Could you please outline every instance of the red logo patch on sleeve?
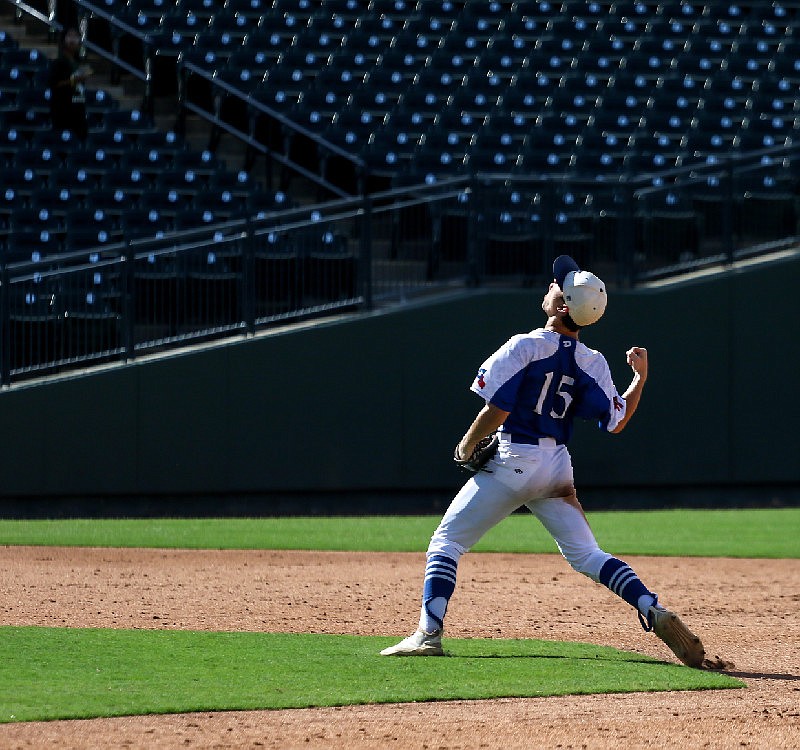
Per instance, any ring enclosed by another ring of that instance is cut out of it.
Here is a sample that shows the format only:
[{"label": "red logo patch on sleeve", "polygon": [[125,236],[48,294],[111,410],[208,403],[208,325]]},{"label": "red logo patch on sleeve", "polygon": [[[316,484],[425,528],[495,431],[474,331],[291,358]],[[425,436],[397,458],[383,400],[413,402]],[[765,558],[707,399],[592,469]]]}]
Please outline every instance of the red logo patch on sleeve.
[{"label": "red logo patch on sleeve", "polygon": [[485,388],[486,384],[484,377],[486,372],[486,369],[480,369],[477,378],[477,384],[481,389]]},{"label": "red logo patch on sleeve", "polygon": [[623,404],[620,399],[615,396],[613,400],[615,410],[619,411],[623,409]]}]

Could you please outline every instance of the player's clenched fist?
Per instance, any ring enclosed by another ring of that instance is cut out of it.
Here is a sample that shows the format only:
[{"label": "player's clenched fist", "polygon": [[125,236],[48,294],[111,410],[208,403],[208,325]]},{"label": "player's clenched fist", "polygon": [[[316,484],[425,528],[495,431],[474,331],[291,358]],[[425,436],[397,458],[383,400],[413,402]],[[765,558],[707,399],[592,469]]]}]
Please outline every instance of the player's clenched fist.
[{"label": "player's clenched fist", "polygon": [[626,353],[627,362],[631,367],[635,373],[639,375],[641,379],[646,379],[648,372],[648,364],[647,349],[640,347],[631,347]]}]

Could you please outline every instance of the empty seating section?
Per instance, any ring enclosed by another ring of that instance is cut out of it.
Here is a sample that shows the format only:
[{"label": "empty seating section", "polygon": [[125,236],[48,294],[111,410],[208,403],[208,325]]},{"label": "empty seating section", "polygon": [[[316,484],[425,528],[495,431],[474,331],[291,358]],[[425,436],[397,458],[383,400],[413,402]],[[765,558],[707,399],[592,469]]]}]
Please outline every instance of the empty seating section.
[{"label": "empty seating section", "polygon": [[[49,130],[29,129],[13,110],[1,115],[3,145],[0,150],[4,199],[2,211],[13,224],[39,206],[53,207],[51,201],[58,200],[59,210],[72,224],[59,232],[47,252],[60,252],[121,240],[127,211],[140,208],[155,209],[161,213],[160,231],[175,230],[179,211],[202,209],[213,211],[219,221],[243,217],[271,204],[274,196],[266,194],[246,172],[232,173],[209,152],[190,149],[178,136],[150,129],[126,130],[124,126],[111,121],[89,135],[85,142],[77,142],[68,131],[53,133]],[[0,245],[9,260],[26,260],[15,233],[0,237]],[[86,219],[101,210],[108,224],[92,243]],[[240,186],[242,195],[233,202],[228,185],[232,182]],[[128,227],[139,232],[141,225]]]},{"label": "empty seating section", "polygon": [[[0,164],[3,199],[0,211],[0,247],[7,262],[24,261],[36,257],[109,244],[128,236],[169,231],[188,224],[185,215],[203,215],[202,222],[227,220],[255,213],[274,201],[247,172],[233,172],[211,152],[192,149],[176,132],[159,130],[151,118],[139,110],[124,109],[105,89],[87,89],[88,137],[81,141],[69,131],[53,131],[49,118],[48,59],[36,49],[21,49],[11,35],[0,32],[0,65],[4,78],[0,91]],[[140,209],[159,216],[157,228],[133,219]],[[192,0],[198,9],[217,7],[204,0]],[[237,185],[237,199],[232,200],[231,184]],[[37,244],[30,239],[33,234],[40,238]]]},{"label": "empty seating section", "polygon": [[[267,192],[248,172],[232,170],[211,151],[196,149],[174,132],[161,130],[141,109],[126,109],[101,87],[87,90],[88,135],[83,141],[69,131],[54,131],[50,121],[49,90],[49,60],[36,49],[22,49],[12,36],[0,30],[0,256],[11,278],[6,289],[10,343],[4,350],[4,367],[21,372],[48,362],[57,367],[73,361],[111,356],[124,350],[122,318],[127,306],[123,301],[122,242],[155,239],[171,231],[189,230],[290,207],[283,194]],[[135,312],[141,336],[165,337],[172,329],[162,319],[167,308],[175,323],[187,327],[238,325],[241,318],[239,295],[241,271],[231,269],[224,252],[218,251],[171,269],[158,253],[137,262]],[[176,298],[172,294],[179,287],[188,292],[176,317]],[[217,4],[197,0],[196,13],[205,8],[212,18]]]},{"label": "empty seating section", "polygon": [[[484,171],[576,171],[580,175],[704,162],[721,152],[763,143],[773,122],[781,144],[793,138],[799,123],[794,90],[800,82],[798,3],[602,2],[587,0],[513,2],[426,0],[373,0],[367,3],[300,0],[228,0],[167,4],[160,0],[105,0],[157,35],[174,28],[190,37],[180,60],[220,85],[198,89],[197,102],[245,133],[270,134],[269,146],[291,156],[298,129],[312,133],[319,146],[315,158],[321,177],[336,181],[324,152],[327,140],[387,179],[387,183],[400,182],[403,171],[418,171],[423,160],[434,176]],[[430,153],[444,128],[461,117],[470,117],[472,130],[464,153]],[[513,136],[514,154],[494,128],[514,117],[525,118],[525,136]],[[615,136],[607,146],[594,138],[595,153],[582,154],[585,133],[597,131]],[[240,98],[256,103],[255,109],[230,105],[230,100]],[[278,139],[272,113],[283,118]],[[418,148],[398,149],[400,141],[413,141]],[[336,117],[354,124],[344,130],[336,125]],[[343,186],[357,185],[348,175]],[[301,140],[306,157],[308,141]]]},{"label": "empty seating section", "polygon": [[[192,103],[346,192],[481,173],[535,177],[554,173],[586,181],[621,174],[646,175],[675,167],[716,164],[726,155],[793,144],[800,126],[800,2],[777,0],[768,3],[575,0],[551,1],[445,0],[95,0],[101,11],[137,30],[155,55],[185,77],[184,93]],[[159,133],[145,114],[125,110],[104,91],[90,91],[90,135],[85,145],[49,132],[42,56],[0,38],[0,155],[4,168],[3,217],[25,209],[28,231],[39,232],[39,253],[112,242],[122,236],[190,227],[258,211],[273,198],[258,191],[247,174],[231,175],[212,153],[191,152],[179,138]],[[555,210],[565,247],[586,235],[588,215],[608,198],[603,217],[613,216],[617,203],[599,190],[567,190],[548,199],[537,193],[519,194],[487,224],[499,245],[513,226],[535,234],[540,218]],[[765,170],[754,170],[754,183],[740,188],[743,216],[755,216],[759,199],[775,192],[785,213],[787,186],[764,181]],[[6,220],[0,232],[8,257],[29,257],[30,241]],[[126,32],[90,12],[89,35],[99,43]],[[63,218],[75,209],[100,211],[102,227],[85,215],[79,231]],[[662,192],[656,209],[641,202],[642,210],[679,213]],[[57,195],[40,224],[29,213]],[[659,224],[649,223],[646,236],[657,237]],[[276,266],[281,252],[267,254]],[[696,239],[687,232],[687,252]]]}]

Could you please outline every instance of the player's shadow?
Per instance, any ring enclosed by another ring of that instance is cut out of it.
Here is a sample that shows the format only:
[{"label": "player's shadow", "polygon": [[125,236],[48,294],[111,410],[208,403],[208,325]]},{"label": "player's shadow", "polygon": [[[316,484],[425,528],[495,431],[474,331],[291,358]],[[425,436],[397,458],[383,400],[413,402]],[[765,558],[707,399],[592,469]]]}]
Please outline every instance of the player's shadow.
[{"label": "player's shadow", "polygon": [[[494,653],[474,655],[453,654],[447,653],[449,657],[469,659],[551,659],[556,660],[561,659],[599,661],[620,661],[620,658],[605,658],[601,656],[576,656],[552,654],[510,654]],[[703,670],[715,672],[739,679],[767,679],[791,682],[800,680],[800,675],[785,673],[748,672],[724,669]],[[647,657],[637,658],[635,654],[623,661],[631,663],[658,663],[671,664],[671,662],[655,662]]]},{"label": "player's shadow", "polygon": [[730,671],[726,670],[722,670],[726,675],[737,678],[744,679],[767,679],[785,681],[800,681],[800,675],[784,673],[743,672],[734,670]]},{"label": "player's shadow", "polygon": [[[449,653],[445,655],[452,658],[485,659],[538,659],[569,660],[604,661],[651,664],[663,664],[669,666],[677,666],[673,662],[658,660],[643,656],[638,659],[636,655],[623,659],[598,655],[577,656],[550,654],[489,654],[471,655],[453,654]],[[704,671],[713,672],[741,679],[772,679],[788,681],[800,681],[800,675],[740,672],[724,669],[705,669]]]},{"label": "player's shadow", "polygon": [[637,658],[635,655],[630,658],[621,659],[619,658],[589,655],[585,656],[564,655],[552,654],[537,654],[533,653],[527,654],[476,654],[472,655],[460,654],[446,653],[446,656],[451,658],[472,659],[541,659],[564,660],[583,660],[596,662],[599,661],[608,661],[632,663],[647,663],[652,664],[663,663],[646,657]]}]

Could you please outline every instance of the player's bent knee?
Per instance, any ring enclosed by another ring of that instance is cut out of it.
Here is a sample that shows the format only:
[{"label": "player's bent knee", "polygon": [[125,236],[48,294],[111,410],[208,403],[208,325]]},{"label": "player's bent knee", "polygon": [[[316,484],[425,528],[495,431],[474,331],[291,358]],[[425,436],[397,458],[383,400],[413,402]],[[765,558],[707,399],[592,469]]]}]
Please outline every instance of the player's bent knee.
[{"label": "player's bent knee", "polygon": [[467,550],[457,543],[434,535],[431,540],[426,553],[428,558],[434,555],[444,555],[457,563],[460,558]]},{"label": "player's bent knee", "polygon": [[576,571],[590,578],[596,582],[599,581],[599,573],[606,561],[612,557],[611,555],[598,548],[575,554],[564,555],[571,567]]}]

